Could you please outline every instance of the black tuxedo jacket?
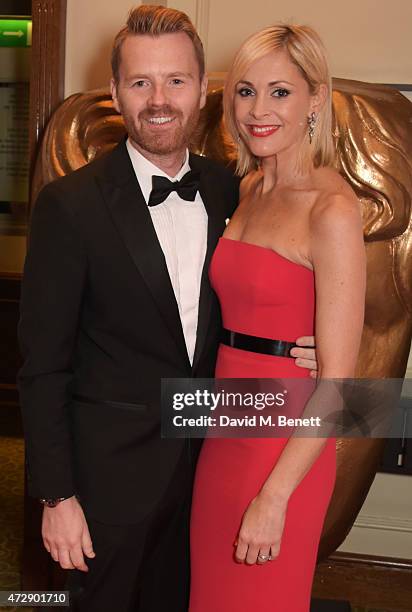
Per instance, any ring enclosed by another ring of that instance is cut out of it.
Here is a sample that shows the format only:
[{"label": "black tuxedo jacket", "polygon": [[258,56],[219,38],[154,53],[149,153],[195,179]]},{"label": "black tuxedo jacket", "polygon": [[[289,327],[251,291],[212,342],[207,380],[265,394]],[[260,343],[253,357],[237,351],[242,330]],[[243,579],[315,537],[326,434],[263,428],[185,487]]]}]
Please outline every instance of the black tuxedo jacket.
[{"label": "black tuxedo jacket", "polygon": [[23,279],[19,336],[24,362],[18,377],[25,434],[29,493],[36,497],[69,497],[76,491],[89,515],[106,522],[121,523],[136,522],[154,507],[164,492],[186,443],[183,439],[160,439],[160,378],[165,377],[213,376],[220,324],[219,307],[208,280],[208,269],[212,253],[238,200],[238,182],[229,170],[208,159],[190,154],[190,167],[201,171],[200,192],[208,214],[208,244],[201,285],[197,339],[193,367],[189,363],[177,305],[162,251],[128,154],[124,141],[110,153],[75,172],[46,186],[40,194],[33,213],[29,247]]}]

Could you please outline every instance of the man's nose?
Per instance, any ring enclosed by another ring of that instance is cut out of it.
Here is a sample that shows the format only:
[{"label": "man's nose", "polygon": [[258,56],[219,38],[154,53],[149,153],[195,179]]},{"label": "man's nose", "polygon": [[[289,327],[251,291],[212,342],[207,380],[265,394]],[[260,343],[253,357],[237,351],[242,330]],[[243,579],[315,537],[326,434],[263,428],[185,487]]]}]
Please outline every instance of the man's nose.
[{"label": "man's nose", "polygon": [[152,88],[150,99],[150,102],[152,106],[162,106],[166,103],[167,99],[167,96],[164,88],[163,85],[159,84],[154,84]]}]

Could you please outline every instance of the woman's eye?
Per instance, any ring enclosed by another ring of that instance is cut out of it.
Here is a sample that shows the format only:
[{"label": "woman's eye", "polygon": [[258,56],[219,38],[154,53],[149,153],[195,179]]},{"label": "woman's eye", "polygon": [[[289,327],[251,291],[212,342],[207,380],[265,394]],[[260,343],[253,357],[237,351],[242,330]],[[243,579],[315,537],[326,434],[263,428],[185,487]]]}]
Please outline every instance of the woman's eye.
[{"label": "woman's eye", "polygon": [[238,94],[242,97],[247,97],[253,95],[253,90],[247,87],[243,87],[238,90]]},{"label": "woman's eye", "polygon": [[277,88],[272,92],[272,96],[277,97],[287,97],[290,93],[287,89],[281,88]]}]

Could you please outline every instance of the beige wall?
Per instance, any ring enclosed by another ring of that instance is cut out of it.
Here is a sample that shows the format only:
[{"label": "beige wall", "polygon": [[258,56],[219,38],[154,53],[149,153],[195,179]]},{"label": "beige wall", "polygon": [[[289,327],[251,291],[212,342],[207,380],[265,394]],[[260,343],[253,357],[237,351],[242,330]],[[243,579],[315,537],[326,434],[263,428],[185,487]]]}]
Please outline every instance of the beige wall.
[{"label": "beige wall", "polygon": [[333,76],[377,82],[412,83],[412,4],[411,0],[329,0],[277,0],[273,2],[266,0],[254,0],[250,3],[243,0],[169,0],[168,5],[185,10],[195,22],[206,44],[209,71],[226,71],[237,46],[251,33],[278,20],[306,23],[315,27],[322,37],[328,49]]},{"label": "beige wall", "polygon": [[[209,71],[226,71],[235,50],[247,35],[277,20],[292,20],[297,23],[304,22],[314,26],[322,36],[328,48],[333,75],[342,77],[379,82],[412,83],[412,2],[408,0],[340,0],[277,0],[273,3],[266,0],[254,0],[250,2],[241,0],[164,0],[164,4],[186,11],[197,26],[205,43]],[[75,92],[107,85],[110,75],[110,49],[114,35],[123,24],[130,8],[141,2],[133,0],[67,0],[67,27],[65,92],[67,96]],[[152,4],[162,4],[161,0],[152,0]]]},{"label": "beige wall", "polygon": [[412,494],[411,477],[399,475],[378,473],[353,527],[339,550],[343,552],[359,553],[399,558],[412,559],[412,518],[411,514],[412,500]]},{"label": "beige wall", "polygon": [[407,367],[407,371],[405,376],[409,378],[412,378],[412,346],[411,349],[409,356]]},{"label": "beige wall", "polygon": [[133,0],[86,0],[67,0],[66,56],[65,97],[77,92],[95,88],[107,86],[110,78],[110,54],[113,37],[124,24],[130,7],[141,3]]}]

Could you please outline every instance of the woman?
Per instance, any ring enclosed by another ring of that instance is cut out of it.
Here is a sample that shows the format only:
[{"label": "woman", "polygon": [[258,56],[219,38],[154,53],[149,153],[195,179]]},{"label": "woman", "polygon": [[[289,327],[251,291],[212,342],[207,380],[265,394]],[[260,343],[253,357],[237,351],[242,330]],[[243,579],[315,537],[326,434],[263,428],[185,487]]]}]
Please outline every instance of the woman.
[{"label": "woman", "polygon": [[[276,340],[293,343],[298,336],[315,334],[320,379],[353,377],[363,325],[365,286],[365,258],[360,207],[353,191],[333,168],[334,150],[331,131],[331,83],[323,46],[316,32],[305,26],[274,25],[250,37],[238,51],[227,80],[224,97],[226,124],[239,149],[238,173],[243,176],[239,204],[213,257],[209,276],[221,302],[224,327],[231,331],[232,345],[220,344],[216,372],[216,378],[303,378],[310,374],[298,368],[290,357],[263,353],[252,337],[266,338],[260,345]],[[309,611],[311,588],[322,525],[334,486],[336,464],[334,439],[293,437],[265,439],[206,439],[198,463],[193,499],[191,534],[192,558],[192,585],[190,612],[305,612]],[[235,347],[238,333],[249,336],[248,350]]]}]

